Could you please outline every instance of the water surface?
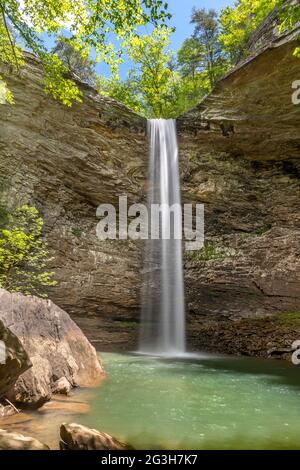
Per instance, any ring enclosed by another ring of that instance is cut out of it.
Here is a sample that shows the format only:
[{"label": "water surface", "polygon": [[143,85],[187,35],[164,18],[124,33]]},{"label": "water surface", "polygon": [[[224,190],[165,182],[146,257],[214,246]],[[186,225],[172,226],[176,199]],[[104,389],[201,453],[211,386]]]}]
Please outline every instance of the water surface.
[{"label": "water surface", "polygon": [[59,425],[63,422],[78,422],[109,433],[119,438],[130,442],[135,448],[142,449],[300,449],[300,367],[274,361],[264,361],[245,358],[230,358],[206,356],[199,358],[171,359],[161,359],[130,355],[108,354],[101,354],[108,376],[97,389],[77,392],[69,400],[64,398],[40,411],[27,414],[29,421],[19,424],[19,429],[39,437],[53,447],[57,446]]}]

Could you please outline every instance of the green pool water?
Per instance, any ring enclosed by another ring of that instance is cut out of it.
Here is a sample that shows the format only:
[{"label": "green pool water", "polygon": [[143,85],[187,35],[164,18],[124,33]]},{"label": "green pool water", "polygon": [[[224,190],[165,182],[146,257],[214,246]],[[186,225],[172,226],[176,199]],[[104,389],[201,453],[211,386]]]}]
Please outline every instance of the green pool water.
[{"label": "green pool water", "polygon": [[54,448],[58,448],[59,436],[59,427],[62,422],[77,422],[109,433],[120,439],[130,442],[136,449],[300,449],[300,367],[274,361],[264,361],[245,358],[231,358],[204,356],[197,358],[173,359],[162,359],[138,356],[100,353],[108,376],[98,388],[90,390],[78,390],[71,398],[59,397],[38,411],[23,413],[12,418],[0,426],[36,437]]},{"label": "green pool water", "polygon": [[127,355],[101,354],[109,376],[90,400],[91,410],[83,419],[83,423],[103,430],[128,441],[135,447],[139,449],[263,449],[300,448],[300,367],[278,362],[254,360],[246,358],[216,358],[205,356],[199,358],[167,360]]}]

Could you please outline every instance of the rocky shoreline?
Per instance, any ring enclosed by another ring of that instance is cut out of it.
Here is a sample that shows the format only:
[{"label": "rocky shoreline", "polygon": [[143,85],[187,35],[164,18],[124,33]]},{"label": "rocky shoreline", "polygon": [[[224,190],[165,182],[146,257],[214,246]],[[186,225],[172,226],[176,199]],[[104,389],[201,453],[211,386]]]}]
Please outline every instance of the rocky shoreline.
[{"label": "rocky shoreline", "polygon": [[[61,451],[76,450],[106,450],[116,451],[134,450],[129,444],[124,443],[109,435],[94,429],[91,429],[76,423],[61,423],[58,441],[58,446]],[[49,446],[32,437],[26,436],[17,432],[10,432],[0,429],[0,450],[38,450],[40,451],[51,450]]]}]

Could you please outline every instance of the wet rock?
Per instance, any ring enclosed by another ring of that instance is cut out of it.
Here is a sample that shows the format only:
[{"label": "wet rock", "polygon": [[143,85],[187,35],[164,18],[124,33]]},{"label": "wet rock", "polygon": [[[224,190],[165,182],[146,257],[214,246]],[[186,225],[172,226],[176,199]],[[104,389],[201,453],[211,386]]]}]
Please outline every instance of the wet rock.
[{"label": "wet rock", "polygon": [[0,429],[0,450],[49,450],[49,447],[45,444],[42,443],[36,439],[29,437],[23,435],[18,433],[9,432]]},{"label": "wet rock", "polygon": [[9,404],[2,402],[4,403],[0,403],[0,418],[4,418],[15,415],[18,411],[13,405]]},{"label": "wet rock", "polygon": [[55,394],[69,395],[71,391],[72,387],[72,386],[68,380],[67,381],[66,377],[63,377],[59,379],[53,384],[52,392]]},{"label": "wet rock", "polygon": [[32,365],[26,352],[21,342],[15,334],[8,328],[4,324],[0,319],[0,352],[1,356],[0,365],[0,398],[3,397],[9,393],[13,387],[19,376],[29,369]]},{"label": "wet rock", "polygon": [[61,436],[60,446],[61,450],[128,450],[133,449],[129,445],[121,442],[108,434],[73,423],[71,424],[62,424],[60,430],[60,438]]},{"label": "wet rock", "polygon": [[32,363],[32,368],[20,376],[9,396],[11,400],[26,406],[37,407],[51,399],[53,388],[62,378],[72,386],[80,386],[87,387],[96,385],[103,376],[103,369],[100,363],[95,350],[79,328],[70,318],[67,313],[48,300],[43,300],[33,296],[24,296],[20,294],[12,294],[0,288],[0,319],[17,337],[28,354]]},{"label": "wet rock", "polygon": [[58,400],[59,395],[56,395],[52,400],[46,403],[40,408],[39,408],[38,412],[42,414],[47,414],[52,412],[54,413],[58,413],[62,415],[71,415],[86,414],[90,412],[90,406],[88,403],[80,401],[66,401]]}]

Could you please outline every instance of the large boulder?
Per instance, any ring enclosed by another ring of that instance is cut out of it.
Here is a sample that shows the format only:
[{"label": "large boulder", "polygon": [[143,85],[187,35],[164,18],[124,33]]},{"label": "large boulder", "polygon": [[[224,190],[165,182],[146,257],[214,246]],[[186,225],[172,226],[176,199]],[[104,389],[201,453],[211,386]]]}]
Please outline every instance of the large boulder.
[{"label": "large boulder", "polygon": [[5,431],[0,429],[0,450],[50,450],[48,446],[35,439],[31,437],[28,437],[18,433],[13,433]]},{"label": "large boulder", "polygon": [[0,319],[0,399],[4,397],[13,387],[18,378],[21,374],[29,369],[32,365],[26,352],[17,336],[4,326],[3,322]]},{"label": "large boulder", "polygon": [[64,377],[73,387],[78,386],[88,387],[96,385],[104,373],[96,352],[77,325],[72,321],[68,314],[55,305],[52,301],[42,299],[32,296],[25,296],[21,294],[12,294],[0,288],[0,321],[18,337],[29,356],[32,363],[32,368],[24,373],[17,381],[12,392],[10,393],[9,398],[18,403],[29,406],[38,407],[50,399],[53,392],[56,388],[58,381]]},{"label": "large boulder", "polygon": [[129,445],[121,442],[107,434],[94,429],[91,429],[75,423],[69,424],[62,424],[60,430],[60,438],[61,436],[60,447],[61,450],[128,450],[133,449]]}]

